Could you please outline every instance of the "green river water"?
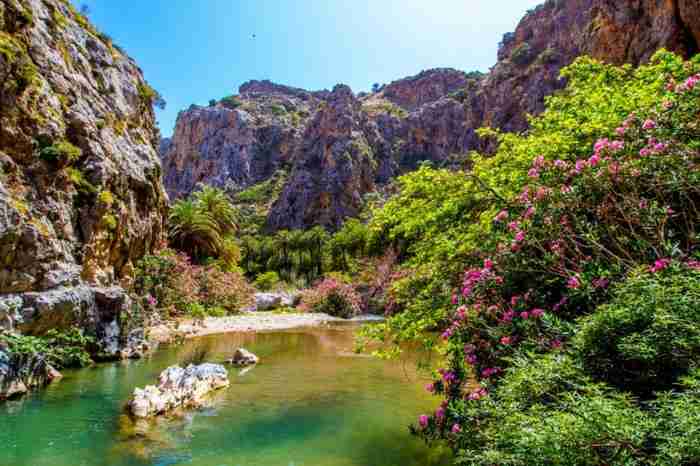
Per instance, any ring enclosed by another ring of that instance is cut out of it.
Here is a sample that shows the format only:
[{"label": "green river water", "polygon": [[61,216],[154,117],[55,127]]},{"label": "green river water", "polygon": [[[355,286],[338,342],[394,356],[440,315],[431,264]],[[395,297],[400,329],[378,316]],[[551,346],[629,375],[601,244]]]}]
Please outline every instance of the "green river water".
[{"label": "green river water", "polygon": [[[416,371],[417,353],[409,354],[400,361],[385,361],[352,354],[353,328],[350,324],[330,327],[299,329],[279,332],[218,335],[191,340],[183,345],[163,348],[147,359],[99,365],[83,370],[65,372],[63,380],[27,397],[0,404],[0,466],[75,466],[83,465],[136,466],[149,465],[256,466],[435,466],[448,464],[445,452],[435,448],[429,449],[408,433],[407,427],[419,414],[435,408],[437,400],[426,393],[424,375]],[[122,413],[124,405],[134,387],[154,383],[160,371],[173,364],[184,364],[191,361],[223,362],[239,346],[243,346],[260,356],[263,362],[244,374],[229,365],[230,387],[215,393],[207,407],[152,421],[135,423]]]}]

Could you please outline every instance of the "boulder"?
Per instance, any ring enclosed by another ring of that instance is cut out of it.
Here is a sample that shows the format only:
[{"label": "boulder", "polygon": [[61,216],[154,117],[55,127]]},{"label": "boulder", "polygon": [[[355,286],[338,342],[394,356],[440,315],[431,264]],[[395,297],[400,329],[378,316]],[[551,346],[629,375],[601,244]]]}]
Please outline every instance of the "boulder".
[{"label": "boulder", "polygon": [[205,400],[205,396],[212,391],[229,386],[227,370],[221,365],[206,363],[200,365],[189,365],[184,369],[178,366],[171,366],[160,374],[157,386],[151,385],[147,386],[143,389],[136,388],[127,406],[130,413],[137,418],[144,418],[168,413],[177,408],[189,408],[202,406]]},{"label": "boulder", "polygon": [[43,355],[39,354],[11,354],[0,348],[0,400],[3,400],[24,394],[32,389],[42,387],[62,377],[62,375],[46,361]]},{"label": "boulder", "polygon": [[239,366],[247,366],[256,364],[259,362],[259,358],[254,354],[247,350],[243,348],[239,348],[235,351],[231,360],[229,360],[230,363]]},{"label": "boulder", "polygon": [[255,293],[255,306],[254,310],[263,311],[272,310],[281,307],[292,307],[296,304],[297,296],[291,293],[279,292],[280,293],[267,292]]}]

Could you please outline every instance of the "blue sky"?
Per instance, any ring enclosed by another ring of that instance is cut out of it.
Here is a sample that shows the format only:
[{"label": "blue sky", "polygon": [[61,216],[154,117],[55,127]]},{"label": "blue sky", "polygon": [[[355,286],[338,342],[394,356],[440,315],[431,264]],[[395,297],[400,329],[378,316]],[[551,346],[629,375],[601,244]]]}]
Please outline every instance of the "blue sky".
[{"label": "blue sky", "polygon": [[193,103],[205,104],[211,99],[237,93],[238,86],[249,79],[268,79],[280,83],[310,89],[330,88],[337,83],[348,84],[356,92],[370,89],[373,82],[384,83],[434,67],[451,67],[467,71],[476,69],[485,71],[495,63],[498,43],[505,32],[512,31],[526,11],[543,0],[118,0],[73,0],[77,5],[86,4],[90,10],[89,16],[99,29],[108,34],[139,63],[147,79],[165,98],[168,104],[165,111],[158,111],[159,125],[164,136],[171,135],[178,112]]}]

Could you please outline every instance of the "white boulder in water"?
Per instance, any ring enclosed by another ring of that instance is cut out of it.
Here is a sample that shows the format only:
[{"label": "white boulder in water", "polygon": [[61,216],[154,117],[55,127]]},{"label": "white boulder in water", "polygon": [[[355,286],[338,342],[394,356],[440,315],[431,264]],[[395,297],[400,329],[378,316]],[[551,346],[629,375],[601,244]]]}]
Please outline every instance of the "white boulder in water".
[{"label": "white boulder in water", "polygon": [[229,386],[228,374],[224,366],[216,364],[207,363],[199,365],[189,365],[184,369],[178,366],[171,366],[160,374],[158,386],[150,385],[142,389],[136,388],[128,404],[129,411],[136,417],[143,418],[163,414],[180,407],[197,407],[202,405],[207,394],[211,391]]},{"label": "white boulder in water", "polygon": [[247,366],[256,364],[259,362],[259,358],[251,352],[243,348],[238,348],[234,353],[233,357],[229,362],[235,365],[240,366]]}]

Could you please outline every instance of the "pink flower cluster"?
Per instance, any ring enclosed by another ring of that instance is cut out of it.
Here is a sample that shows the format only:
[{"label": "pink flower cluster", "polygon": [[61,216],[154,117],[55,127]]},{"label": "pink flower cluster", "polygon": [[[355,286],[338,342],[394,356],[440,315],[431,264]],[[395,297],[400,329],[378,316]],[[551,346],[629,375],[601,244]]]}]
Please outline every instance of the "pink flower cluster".
[{"label": "pink flower cluster", "polygon": [[656,260],[652,266],[650,266],[649,271],[652,273],[656,273],[665,269],[672,263],[671,259],[667,258],[664,258]]},{"label": "pink flower cluster", "polygon": [[487,396],[489,392],[485,389],[487,388],[479,387],[481,388],[476,389],[469,393],[467,397],[468,400],[474,401],[479,400]]},{"label": "pink flower cluster", "polygon": [[688,92],[694,89],[699,82],[700,84],[700,74],[697,74],[690,77],[684,82],[675,86],[675,93],[683,93]]},{"label": "pink flower cluster", "polygon": [[481,375],[483,379],[487,379],[503,371],[501,370],[503,369],[496,367],[490,367],[492,368],[487,368],[483,370]]}]

